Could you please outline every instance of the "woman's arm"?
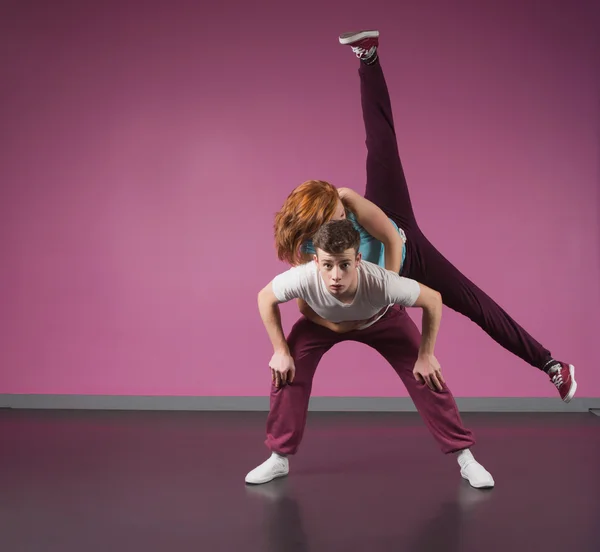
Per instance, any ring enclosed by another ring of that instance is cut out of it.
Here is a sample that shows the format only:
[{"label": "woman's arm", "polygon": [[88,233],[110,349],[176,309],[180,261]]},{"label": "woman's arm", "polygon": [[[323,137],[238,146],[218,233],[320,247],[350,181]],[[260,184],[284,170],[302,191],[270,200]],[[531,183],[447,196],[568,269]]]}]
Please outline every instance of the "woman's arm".
[{"label": "woman's arm", "polygon": [[385,268],[399,274],[401,266],[403,243],[401,236],[384,212],[376,205],[349,188],[338,188],[338,192],[341,198],[355,215],[358,222],[370,234],[384,245],[385,249]]}]

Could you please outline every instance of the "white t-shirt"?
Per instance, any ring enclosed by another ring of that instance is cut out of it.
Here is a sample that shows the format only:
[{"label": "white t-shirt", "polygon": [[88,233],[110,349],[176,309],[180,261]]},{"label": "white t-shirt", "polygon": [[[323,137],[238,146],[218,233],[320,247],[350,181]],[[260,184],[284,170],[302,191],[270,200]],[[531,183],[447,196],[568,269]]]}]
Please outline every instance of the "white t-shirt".
[{"label": "white t-shirt", "polygon": [[277,299],[282,303],[298,298],[303,299],[319,316],[334,323],[353,320],[369,320],[360,330],[370,326],[385,314],[390,305],[395,304],[411,307],[420,296],[420,287],[417,281],[399,275],[375,264],[362,260],[358,267],[358,286],[353,302],[346,304],[337,299],[328,289],[319,272],[317,264],[313,261],[292,268],[274,278],[272,288]]}]

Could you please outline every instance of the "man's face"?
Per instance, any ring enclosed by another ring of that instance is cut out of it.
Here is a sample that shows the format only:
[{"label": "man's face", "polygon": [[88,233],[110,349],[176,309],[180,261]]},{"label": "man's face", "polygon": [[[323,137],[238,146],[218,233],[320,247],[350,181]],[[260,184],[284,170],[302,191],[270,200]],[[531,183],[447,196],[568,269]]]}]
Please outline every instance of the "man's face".
[{"label": "man's face", "polygon": [[330,254],[318,248],[314,259],[317,264],[320,274],[328,290],[339,299],[343,299],[344,297],[355,293],[358,279],[357,269],[361,259],[361,254],[356,255],[355,250],[351,248],[340,254]]}]

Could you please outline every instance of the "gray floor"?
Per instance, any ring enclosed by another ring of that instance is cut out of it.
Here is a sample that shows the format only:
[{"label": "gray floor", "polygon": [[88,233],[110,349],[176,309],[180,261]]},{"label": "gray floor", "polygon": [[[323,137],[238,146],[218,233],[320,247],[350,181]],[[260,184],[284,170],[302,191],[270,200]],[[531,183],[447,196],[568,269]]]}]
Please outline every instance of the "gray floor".
[{"label": "gray floor", "polygon": [[492,491],[476,491],[460,478],[455,458],[442,456],[417,415],[410,413],[311,413],[306,437],[300,454],[292,460],[290,477],[254,488],[244,485],[244,474],[268,456],[263,444],[265,412],[218,412],[4,411],[0,411],[0,539],[2,551],[183,551],[206,552],[231,551],[362,551],[427,552],[483,551],[598,552],[600,548],[600,418],[589,414],[464,414],[464,419],[480,439],[473,453],[493,474],[498,485]]}]

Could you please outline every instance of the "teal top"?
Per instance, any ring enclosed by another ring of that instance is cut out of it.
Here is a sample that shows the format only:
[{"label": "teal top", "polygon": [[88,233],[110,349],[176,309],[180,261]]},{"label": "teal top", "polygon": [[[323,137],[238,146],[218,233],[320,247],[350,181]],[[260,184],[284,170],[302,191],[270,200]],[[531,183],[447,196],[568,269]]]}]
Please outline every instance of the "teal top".
[{"label": "teal top", "polygon": [[[385,268],[385,249],[383,244],[367,232],[358,222],[354,214],[349,212],[347,219],[351,221],[360,234],[360,244],[359,251],[362,255],[363,259],[370,262]],[[399,228],[393,220],[389,219],[393,225],[400,234],[403,240],[401,267],[403,266],[406,254],[406,237],[403,230]],[[301,247],[301,252],[313,255],[315,252],[312,240],[307,240]]]}]

